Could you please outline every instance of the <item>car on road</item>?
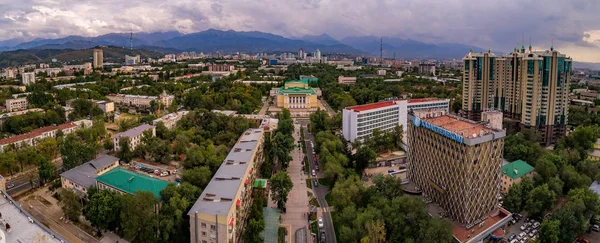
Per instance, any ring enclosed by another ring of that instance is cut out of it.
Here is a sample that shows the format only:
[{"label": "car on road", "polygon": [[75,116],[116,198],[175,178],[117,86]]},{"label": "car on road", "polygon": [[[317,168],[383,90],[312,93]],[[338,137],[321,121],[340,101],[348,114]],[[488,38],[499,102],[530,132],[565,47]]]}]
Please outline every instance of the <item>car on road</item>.
[{"label": "car on road", "polygon": [[15,184],[10,184],[5,188],[10,189],[12,188],[15,187]]},{"label": "car on road", "polygon": [[315,179],[313,179],[313,185],[314,187],[318,187],[318,185],[319,185],[317,180]]},{"label": "car on road", "polygon": [[323,230],[320,235],[320,241],[321,243],[325,243],[326,241],[325,233]]},{"label": "car on road", "polygon": [[311,174],[312,176],[316,176],[316,173],[314,169],[313,169]]},{"label": "car on road", "polygon": [[318,220],[318,226],[319,228],[323,228],[324,227],[324,223],[322,217],[319,217]]}]

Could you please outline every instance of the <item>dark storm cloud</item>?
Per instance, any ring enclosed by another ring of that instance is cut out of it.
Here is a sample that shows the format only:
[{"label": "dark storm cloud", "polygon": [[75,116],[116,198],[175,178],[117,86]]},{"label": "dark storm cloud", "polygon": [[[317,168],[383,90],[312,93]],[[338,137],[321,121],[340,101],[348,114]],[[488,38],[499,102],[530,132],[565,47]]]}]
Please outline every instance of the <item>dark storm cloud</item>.
[{"label": "dark storm cloud", "polygon": [[594,0],[502,0],[327,0],[179,0],[175,1],[155,0],[141,0],[119,1],[104,0],[90,1],[68,0],[9,0],[0,4],[0,40],[15,38],[50,38],[74,35],[94,36],[114,32],[143,31],[147,32],[173,30],[188,33],[214,28],[219,29],[256,30],[289,36],[313,35],[327,33],[336,38],[359,35],[394,36],[435,43],[455,42],[507,52],[522,44],[522,38],[527,46],[530,38],[534,47],[547,48],[554,42],[556,46],[585,57],[585,50],[596,49],[600,35],[600,23],[596,14],[600,11],[600,1]]}]

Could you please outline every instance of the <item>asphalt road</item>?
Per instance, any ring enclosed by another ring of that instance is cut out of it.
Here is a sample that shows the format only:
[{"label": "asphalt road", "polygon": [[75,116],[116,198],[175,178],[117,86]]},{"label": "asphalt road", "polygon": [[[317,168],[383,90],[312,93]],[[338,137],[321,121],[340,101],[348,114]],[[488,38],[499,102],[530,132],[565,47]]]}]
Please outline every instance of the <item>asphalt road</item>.
[{"label": "asphalt road", "polygon": [[[11,179],[6,182],[7,189],[12,183],[14,186],[7,190],[7,193],[12,196],[23,191],[28,191],[34,186],[39,186],[40,180],[37,171],[35,171],[30,174],[32,175],[25,174],[17,178]],[[57,168],[56,172],[56,176],[59,176],[62,171],[62,159],[58,158],[53,161]]]},{"label": "asphalt road", "polygon": [[[323,217],[326,242],[329,243],[337,243],[333,222],[331,215],[329,211],[329,207],[325,198],[326,194],[329,192],[329,188],[319,184],[318,188],[313,186],[313,193],[317,199],[321,208],[321,212],[317,214]],[[319,178],[323,177],[322,166],[320,166],[321,171],[317,171],[314,167],[314,162],[312,152],[312,147],[310,142],[314,140],[312,136],[305,127],[304,132],[306,148],[306,154],[310,168],[311,173],[314,168],[317,173],[317,177]]]}]

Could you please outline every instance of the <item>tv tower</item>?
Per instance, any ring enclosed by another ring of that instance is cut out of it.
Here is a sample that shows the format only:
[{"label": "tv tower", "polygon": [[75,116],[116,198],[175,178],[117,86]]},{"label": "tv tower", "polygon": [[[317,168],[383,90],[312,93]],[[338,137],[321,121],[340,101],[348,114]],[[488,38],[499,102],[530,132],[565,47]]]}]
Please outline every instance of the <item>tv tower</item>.
[{"label": "tv tower", "polygon": [[133,50],[133,40],[132,36],[133,36],[132,32],[132,28],[131,26],[130,37],[130,49]]},{"label": "tv tower", "polygon": [[383,50],[382,37],[380,40],[380,64],[383,65]]}]

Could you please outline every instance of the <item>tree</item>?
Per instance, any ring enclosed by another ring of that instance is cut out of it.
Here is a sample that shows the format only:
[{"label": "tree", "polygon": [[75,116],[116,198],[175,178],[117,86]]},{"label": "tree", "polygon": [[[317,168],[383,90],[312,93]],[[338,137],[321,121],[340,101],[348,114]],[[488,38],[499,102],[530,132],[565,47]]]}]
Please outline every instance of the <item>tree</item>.
[{"label": "tree", "polygon": [[382,243],[386,242],[386,236],[385,223],[381,220],[377,220],[375,221],[371,221],[366,224],[366,228],[367,230],[368,236],[364,237],[361,239],[361,243]]},{"label": "tree", "polygon": [[343,180],[341,180],[335,184],[331,192],[332,198],[335,198],[334,205],[337,208],[345,208],[350,206],[354,206],[356,203],[361,201],[365,189],[363,185],[362,181],[359,176],[355,175]]},{"label": "tree", "polygon": [[527,200],[526,207],[529,213],[534,217],[541,217],[545,211],[551,209],[556,197],[555,193],[549,189],[547,184],[537,187],[531,191],[529,195]]},{"label": "tree", "polygon": [[280,208],[284,206],[288,198],[288,194],[291,190],[294,185],[289,176],[285,171],[278,171],[271,179],[271,189],[272,193],[271,196],[272,200],[277,202]]},{"label": "tree", "polygon": [[402,125],[396,125],[392,133],[392,139],[394,142],[394,147],[398,149],[399,147],[401,149],[404,130]]},{"label": "tree", "polygon": [[517,184],[514,184],[510,187],[508,192],[504,198],[503,205],[507,210],[513,213],[518,213],[522,211],[523,209],[523,203],[522,205],[523,198],[522,191],[522,187],[520,183],[515,183]]},{"label": "tree", "polygon": [[535,171],[540,175],[544,182],[548,182],[550,179],[556,175],[558,170],[555,164],[551,161],[542,157],[536,162]]},{"label": "tree", "polygon": [[82,140],[74,134],[69,134],[60,147],[60,151],[62,156],[63,166],[67,170],[73,168],[93,159],[96,154],[96,144],[88,143]]},{"label": "tree", "polygon": [[588,187],[592,182],[590,178],[583,174],[579,174],[572,165],[567,165],[562,171],[561,175],[561,179],[564,183],[563,191],[566,192],[570,191],[572,189],[579,188]]},{"label": "tree", "polygon": [[125,137],[121,137],[118,142],[119,144],[120,149],[121,150],[117,151],[117,155],[120,159],[122,161],[126,163],[129,163],[133,158],[133,153],[130,148],[129,145],[129,138]]},{"label": "tree", "polygon": [[251,218],[248,222],[248,224],[244,232],[244,242],[253,243],[259,243],[264,242],[262,238],[260,237],[260,233],[264,231],[265,226],[264,222],[261,222],[261,219],[257,219]]},{"label": "tree", "polygon": [[355,164],[355,168],[357,173],[361,174],[365,168],[367,168],[369,164],[372,164],[376,162],[376,160],[377,154],[370,147],[366,146],[360,146],[357,150],[355,155],[354,156]]},{"label": "tree", "polygon": [[143,242],[156,242],[158,221],[155,211],[155,205],[157,204],[157,200],[151,192],[145,191],[139,191],[131,195],[127,194],[123,196],[122,208],[120,216],[121,224],[125,238],[131,240],[137,235],[136,240]]},{"label": "tree", "polygon": [[89,220],[92,226],[99,230],[114,230],[120,226],[120,216],[122,208],[122,196],[115,192],[108,190],[101,190],[95,193],[91,193],[91,190],[88,190],[88,201],[85,207],[85,216],[87,220]]},{"label": "tree", "polygon": [[5,174],[7,172],[12,176],[14,172],[18,172],[19,168],[19,167],[16,163],[16,153],[12,151],[7,151],[9,152],[0,153],[0,167]]},{"label": "tree", "polygon": [[182,175],[182,180],[200,188],[205,188],[207,184],[208,184],[212,177],[212,173],[208,166],[199,166],[191,169],[187,169],[182,172],[181,177]]},{"label": "tree", "polygon": [[81,216],[82,205],[81,205],[79,196],[72,190],[70,189],[63,189],[61,192],[61,200],[60,202],[61,208],[67,218],[72,221],[77,222],[79,219],[80,214]]},{"label": "tree", "polygon": [[44,184],[49,180],[53,179],[55,176],[56,166],[46,158],[40,155],[40,162],[38,166],[38,171],[39,177],[43,184]]},{"label": "tree", "polygon": [[313,134],[317,134],[318,132],[325,131],[329,130],[331,121],[327,112],[318,108],[316,112],[315,112],[310,115],[311,127],[311,131]]},{"label": "tree", "polygon": [[38,152],[49,160],[52,160],[56,158],[58,154],[58,146],[57,142],[54,138],[50,137],[49,137],[42,140],[38,143],[36,147]]},{"label": "tree", "polygon": [[189,209],[192,203],[188,201],[177,192],[165,202],[161,209],[160,216],[160,229],[161,239],[165,242],[173,241],[180,242],[185,241],[189,239],[189,230],[184,230],[188,228],[189,220],[186,216]]},{"label": "tree", "polygon": [[560,226],[561,222],[557,220],[544,220],[541,225],[540,234],[540,242],[547,243],[558,243],[559,241]]}]

